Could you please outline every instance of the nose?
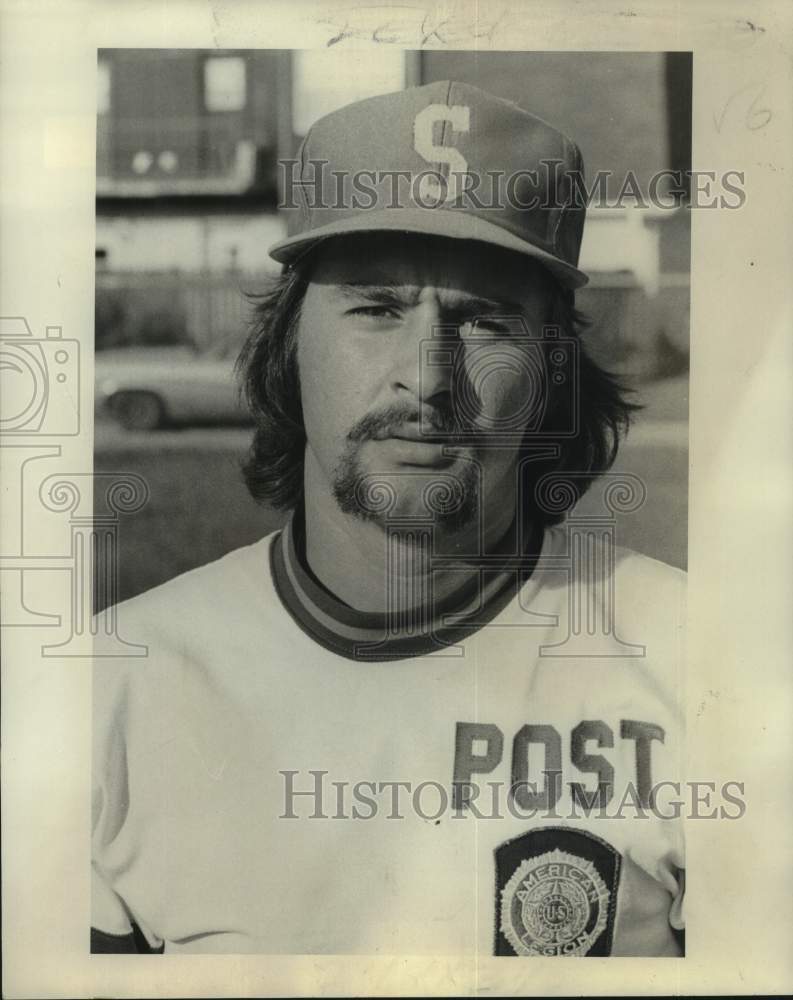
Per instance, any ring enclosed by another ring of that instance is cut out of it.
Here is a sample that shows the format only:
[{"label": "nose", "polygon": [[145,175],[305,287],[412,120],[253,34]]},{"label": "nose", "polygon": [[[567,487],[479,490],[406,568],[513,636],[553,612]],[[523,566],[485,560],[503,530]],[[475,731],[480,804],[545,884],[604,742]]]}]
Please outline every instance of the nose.
[{"label": "nose", "polygon": [[[449,405],[453,373],[453,346],[457,340],[457,327],[445,321],[440,308],[434,298],[429,297],[416,305],[405,322],[395,350],[392,372],[393,387],[397,394],[406,395],[420,404],[442,407]],[[444,362],[448,354],[448,363]]]}]

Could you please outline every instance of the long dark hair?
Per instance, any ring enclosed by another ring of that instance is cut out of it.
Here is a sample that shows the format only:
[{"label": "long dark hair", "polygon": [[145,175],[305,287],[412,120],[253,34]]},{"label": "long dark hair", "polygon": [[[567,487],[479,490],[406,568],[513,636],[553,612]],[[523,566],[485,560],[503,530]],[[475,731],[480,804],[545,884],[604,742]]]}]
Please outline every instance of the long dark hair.
[{"label": "long dark hair", "polygon": [[[281,510],[295,509],[303,499],[303,472],[306,437],[302,412],[297,356],[297,332],[302,302],[308,283],[309,267],[299,266],[285,270],[263,294],[250,296],[254,310],[250,332],[236,364],[240,387],[255,422],[254,440],[242,467],[247,488],[257,502]],[[522,485],[524,515],[535,524],[553,524],[563,519],[566,510],[549,512],[537,504],[533,485],[548,473],[575,474],[569,481],[570,508],[586,491],[597,477],[614,463],[620,441],[629,428],[632,412],[640,408],[626,398],[630,391],[592,359],[580,341],[577,353],[578,416],[576,434],[569,435],[569,396],[549,386],[550,397],[542,430],[553,441],[554,428],[559,430],[558,453],[554,459],[527,462],[524,470],[531,481]],[[590,323],[575,307],[574,294],[548,275],[550,293],[549,324],[559,327],[561,337],[580,337]]]}]

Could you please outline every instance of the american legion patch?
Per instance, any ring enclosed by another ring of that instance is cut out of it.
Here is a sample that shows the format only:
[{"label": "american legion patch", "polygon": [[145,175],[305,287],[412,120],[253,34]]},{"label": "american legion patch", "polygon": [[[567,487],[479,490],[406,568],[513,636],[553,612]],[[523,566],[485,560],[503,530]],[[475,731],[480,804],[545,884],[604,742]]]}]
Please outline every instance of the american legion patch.
[{"label": "american legion patch", "polygon": [[510,840],[496,848],[496,931],[495,954],[501,956],[537,956],[604,957],[611,953],[621,862],[621,855],[610,844],[591,834],[563,827],[544,827]]}]

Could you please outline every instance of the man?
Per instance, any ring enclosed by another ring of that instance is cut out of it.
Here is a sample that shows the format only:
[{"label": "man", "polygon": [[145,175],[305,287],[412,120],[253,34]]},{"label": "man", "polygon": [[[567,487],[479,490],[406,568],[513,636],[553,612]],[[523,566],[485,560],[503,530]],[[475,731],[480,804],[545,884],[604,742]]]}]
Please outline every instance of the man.
[{"label": "man", "polygon": [[262,302],[241,365],[257,428],[245,476],[255,498],[292,512],[286,528],[118,608],[122,634],[149,647],[146,659],[101,663],[95,685],[94,950],[549,956],[679,955],[682,943],[683,856],[679,821],[662,789],[675,787],[682,751],[676,694],[681,666],[682,573],[613,546],[609,526],[559,524],[568,508],[611,463],[630,412],[617,384],[582,351],[573,291],[587,280],[577,266],[584,211],[574,200],[579,150],[557,130],[517,107],[465,84],[438,83],[350,105],[318,122],[304,141],[294,178],[298,231],[270,250],[285,270]]}]

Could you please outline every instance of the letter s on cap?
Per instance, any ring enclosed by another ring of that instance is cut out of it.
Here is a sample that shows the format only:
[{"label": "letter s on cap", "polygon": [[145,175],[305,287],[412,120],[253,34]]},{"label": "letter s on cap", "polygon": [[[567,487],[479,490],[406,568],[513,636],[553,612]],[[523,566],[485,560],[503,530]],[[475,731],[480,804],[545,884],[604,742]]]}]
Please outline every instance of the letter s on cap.
[{"label": "letter s on cap", "polygon": [[[460,182],[460,176],[468,173],[468,163],[460,151],[456,148],[437,145],[433,142],[433,129],[436,122],[449,121],[455,132],[470,132],[470,106],[461,105],[431,104],[422,109],[414,118],[414,147],[417,153],[430,164],[447,164],[449,169],[447,189],[445,196],[446,202],[456,200]],[[421,193],[422,199],[441,201],[445,199],[440,183],[433,176],[427,176],[421,179],[424,189]]]}]

